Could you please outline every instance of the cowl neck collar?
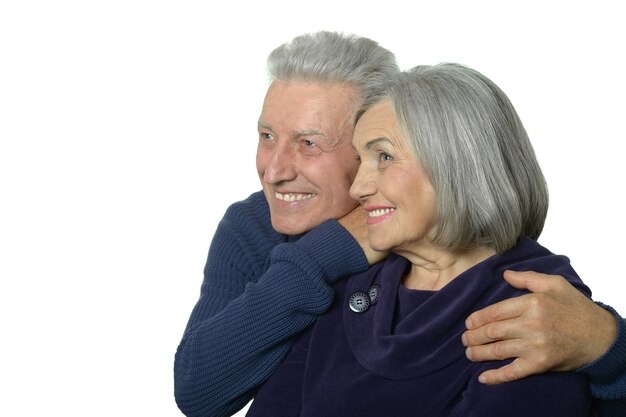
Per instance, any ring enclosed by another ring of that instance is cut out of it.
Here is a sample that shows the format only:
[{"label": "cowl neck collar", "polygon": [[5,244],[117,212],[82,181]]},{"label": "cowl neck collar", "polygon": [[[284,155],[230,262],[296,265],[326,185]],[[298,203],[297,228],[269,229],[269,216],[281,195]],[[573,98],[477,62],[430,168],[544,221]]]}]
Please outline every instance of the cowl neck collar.
[{"label": "cowl neck collar", "polygon": [[[356,358],[364,368],[382,377],[398,380],[414,378],[436,372],[458,361],[467,361],[461,336],[465,329],[465,320],[473,312],[502,299],[524,293],[506,284],[501,275],[505,269],[551,271],[556,267],[587,290],[570,267],[568,258],[553,254],[531,239],[523,239],[517,246],[500,256],[495,255],[471,267],[438,291],[407,290],[417,297],[414,301],[415,309],[398,320],[397,314],[398,292],[402,278],[411,266],[407,260],[397,255],[391,255],[383,262],[372,267],[369,272],[356,276],[347,283],[346,298],[358,291],[365,292],[374,284],[380,285],[381,289],[378,302],[363,313],[353,313],[345,301],[343,307],[344,325],[349,345]],[[567,270],[563,269],[564,264],[568,266]]]}]

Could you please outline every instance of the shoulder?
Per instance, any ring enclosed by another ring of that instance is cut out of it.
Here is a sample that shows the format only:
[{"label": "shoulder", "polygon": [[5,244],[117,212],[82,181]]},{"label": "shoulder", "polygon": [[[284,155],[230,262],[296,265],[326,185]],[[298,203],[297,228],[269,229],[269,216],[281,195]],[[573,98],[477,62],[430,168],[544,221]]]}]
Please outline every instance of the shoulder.
[{"label": "shoulder", "polygon": [[269,207],[262,191],[259,191],[252,194],[246,199],[231,204],[226,211],[224,218],[233,221],[253,222],[255,223],[271,225]]},{"label": "shoulder", "polygon": [[503,272],[507,269],[518,271],[531,271],[553,275],[560,275],[579,290],[589,296],[591,292],[589,288],[585,285],[572,266],[570,260],[567,256],[553,253],[548,249],[544,247],[536,241],[528,238],[524,238],[513,248],[501,255],[497,260],[495,264],[498,272]]},{"label": "shoulder", "polygon": [[277,232],[272,228],[269,207],[262,191],[259,191],[252,194],[246,199],[231,204],[227,209],[224,216],[219,224],[218,229],[234,229],[238,231],[238,234],[251,235],[256,235],[264,237],[270,237],[272,241],[283,239],[283,235]]},{"label": "shoulder", "polygon": [[262,192],[255,192],[246,199],[232,204],[227,209],[225,214],[219,223],[212,240],[207,267],[218,265],[227,258],[230,263],[238,265],[238,269],[242,268],[246,259],[250,260],[255,267],[265,264],[272,248],[286,240],[285,236],[277,232],[272,228],[268,205]]}]

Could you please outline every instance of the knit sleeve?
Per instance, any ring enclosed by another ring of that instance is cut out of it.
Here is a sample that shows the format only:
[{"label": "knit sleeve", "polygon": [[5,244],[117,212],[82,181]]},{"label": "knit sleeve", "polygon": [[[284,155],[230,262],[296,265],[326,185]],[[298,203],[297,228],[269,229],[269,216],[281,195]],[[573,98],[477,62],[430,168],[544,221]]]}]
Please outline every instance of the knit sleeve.
[{"label": "knit sleeve", "polygon": [[259,192],[255,199],[231,207],[220,223],[212,241],[205,269],[200,298],[193,310],[185,332],[176,353],[174,366],[175,398],[180,409],[186,416],[229,416],[239,410],[251,399],[259,385],[269,377],[287,353],[295,336],[312,324],[314,320],[330,306],[334,293],[327,281],[365,269],[367,265],[363,253],[356,250],[358,246],[346,231],[335,221],[329,221],[293,243],[271,229],[266,203]]},{"label": "knit sleeve", "polygon": [[603,356],[593,363],[577,371],[588,375],[591,380],[591,390],[593,396],[599,399],[600,413],[600,417],[609,417],[626,416],[626,319],[622,318],[614,309],[601,303],[597,304],[614,314],[618,323],[618,332],[616,340],[608,351]]}]

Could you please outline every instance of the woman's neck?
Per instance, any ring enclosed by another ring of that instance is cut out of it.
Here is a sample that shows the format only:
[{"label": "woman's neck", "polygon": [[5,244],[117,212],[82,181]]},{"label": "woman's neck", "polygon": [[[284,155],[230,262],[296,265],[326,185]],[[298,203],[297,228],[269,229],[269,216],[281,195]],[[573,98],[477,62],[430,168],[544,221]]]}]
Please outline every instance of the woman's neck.
[{"label": "woman's neck", "polygon": [[425,245],[417,250],[409,252],[399,253],[410,261],[412,265],[410,270],[407,275],[403,278],[403,285],[409,289],[413,289],[437,291],[442,288],[463,272],[477,264],[492,256],[496,253],[492,248],[484,246],[461,252],[451,252],[432,245]]}]

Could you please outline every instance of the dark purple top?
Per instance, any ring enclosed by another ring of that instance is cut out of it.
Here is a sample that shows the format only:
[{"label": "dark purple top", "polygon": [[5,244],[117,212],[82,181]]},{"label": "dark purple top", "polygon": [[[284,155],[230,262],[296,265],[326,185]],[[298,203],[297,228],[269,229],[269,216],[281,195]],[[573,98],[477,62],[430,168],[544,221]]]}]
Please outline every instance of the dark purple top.
[{"label": "dark purple top", "polygon": [[[300,336],[280,367],[260,389],[248,412],[249,417],[301,416],[306,417],[335,416],[450,416],[465,417],[506,416],[535,417],[550,416],[585,417],[594,415],[588,381],[584,375],[573,373],[546,373],[510,383],[488,386],[478,382],[478,375],[485,370],[502,366],[506,361],[474,363],[466,358],[461,336],[465,328],[464,321],[471,313],[495,302],[526,293],[510,286],[501,277],[506,269],[535,271],[561,275],[586,294],[591,294],[571,267],[567,258],[553,254],[532,240],[526,239],[504,255],[492,257],[467,270],[439,291],[410,290],[401,285],[401,279],[410,266],[406,259],[394,255],[364,272],[337,284],[335,302],[329,311],[320,318],[312,328]],[[358,296],[352,299],[356,312],[350,306],[351,295],[365,294],[377,285],[381,286],[376,303],[354,304]]]}]

